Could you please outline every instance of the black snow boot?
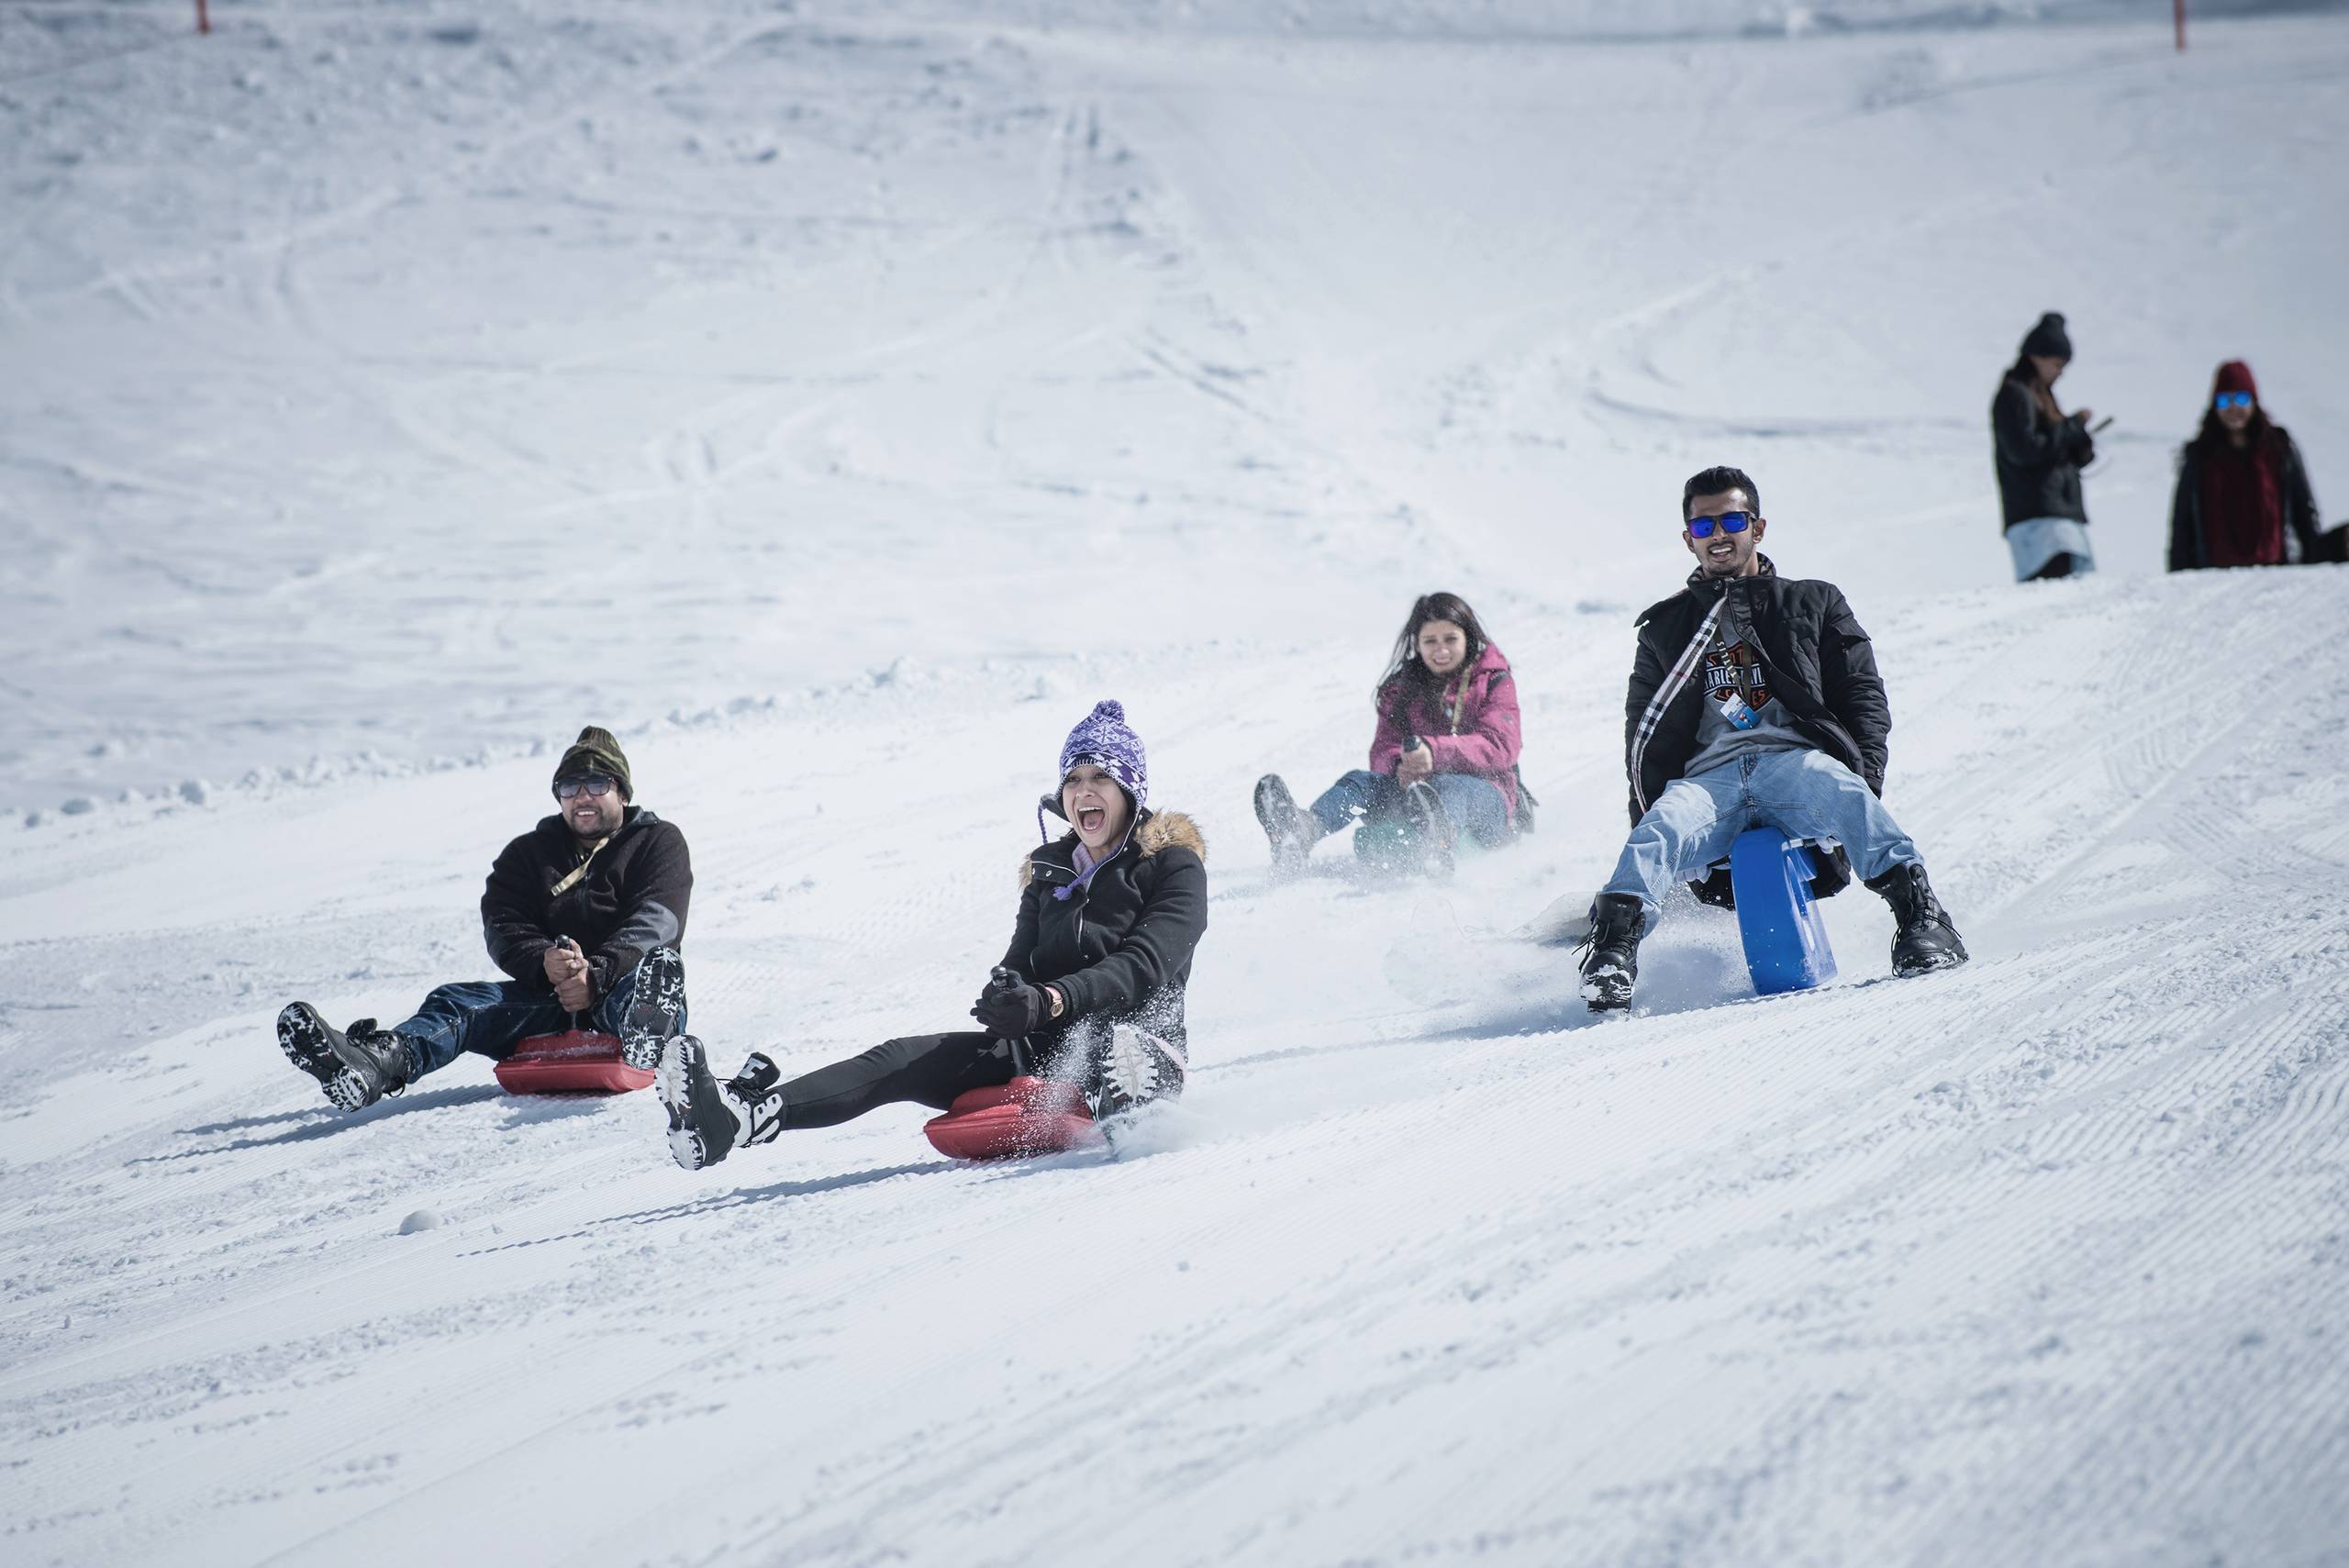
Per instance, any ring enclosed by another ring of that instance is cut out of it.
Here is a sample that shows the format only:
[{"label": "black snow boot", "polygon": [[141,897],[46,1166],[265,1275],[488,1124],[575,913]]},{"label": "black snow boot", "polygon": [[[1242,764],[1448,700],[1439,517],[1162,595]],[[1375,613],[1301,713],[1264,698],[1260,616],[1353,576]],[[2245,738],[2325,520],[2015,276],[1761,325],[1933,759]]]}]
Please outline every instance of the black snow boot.
[{"label": "black snow boot", "polygon": [[1254,812],[1269,840],[1275,873],[1286,876],[1300,872],[1313,845],[1324,835],[1320,822],[1313,814],[1297,806],[1285,781],[1278,774],[1267,774],[1256,783],[1253,798]]},{"label": "black snow boot", "polygon": [[378,1029],[373,1018],[354,1022],[347,1031],[336,1030],[307,1003],[295,1002],[280,1013],[276,1029],[281,1048],[291,1062],[319,1082],[328,1100],[342,1111],[354,1112],[407,1086],[415,1067],[407,1040],[395,1032]]},{"label": "black snow boot", "polygon": [[1646,919],[1640,899],[1632,895],[1601,893],[1592,905],[1589,949],[1582,966],[1581,994],[1593,1012],[1628,1008],[1636,981],[1638,947],[1644,934]]},{"label": "black snow boot", "polygon": [[677,1033],[685,1013],[685,978],[681,957],[674,948],[662,947],[646,955],[636,972],[633,994],[620,1030],[622,1058],[628,1066],[642,1070],[656,1069],[663,1043]]},{"label": "black snow boot", "polygon": [[1419,869],[1431,878],[1448,878],[1454,870],[1455,830],[1439,794],[1423,779],[1405,788],[1401,811],[1413,838],[1413,849]]},{"label": "black snow boot", "polygon": [[782,1129],[783,1097],[775,1088],[781,1074],[772,1060],[754,1052],[733,1080],[720,1084],[710,1073],[703,1042],[690,1034],[673,1037],[662,1048],[655,1087],[668,1112],[667,1138],[673,1157],[683,1169],[698,1170],[720,1162],[737,1146],[771,1142]]},{"label": "black snow boot", "polygon": [[1921,862],[1898,863],[1865,884],[1883,897],[1896,915],[1897,929],[1891,950],[1892,967],[1897,976],[1906,977],[1959,966],[1970,958],[1956,929],[1934,893]]},{"label": "black snow boot", "polygon": [[1186,1057],[1180,1048],[1156,1035],[1129,1024],[1117,1023],[1097,1051],[1088,1084],[1087,1107],[1097,1123],[1106,1123],[1156,1100],[1179,1098],[1186,1078]]}]

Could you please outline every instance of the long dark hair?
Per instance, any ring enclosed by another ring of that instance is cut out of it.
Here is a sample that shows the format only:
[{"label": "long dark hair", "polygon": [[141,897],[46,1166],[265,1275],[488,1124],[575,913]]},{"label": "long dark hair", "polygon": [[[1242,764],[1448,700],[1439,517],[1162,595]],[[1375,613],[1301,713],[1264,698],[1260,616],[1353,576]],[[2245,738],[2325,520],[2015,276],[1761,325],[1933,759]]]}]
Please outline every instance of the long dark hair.
[{"label": "long dark hair", "polygon": [[1418,651],[1416,640],[1421,628],[1433,621],[1448,621],[1460,627],[1466,637],[1466,650],[1458,672],[1464,676],[1475,667],[1489,641],[1473,609],[1457,594],[1438,592],[1419,596],[1397,639],[1386,668],[1377,685],[1377,700],[1384,704],[1392,689],[1396,712],[1399,713],[1417,696],[1439,701],[1443,682],[1426,667]]},{"label": "long dark hair", "polygon": [[[2232,438],[2218,416],[2213,403],[2206,401],[2200,427],[2189,446],[2210,453],[2229,449]],[[2274,444],[2278,431],[2254,397],[2251,418],[2246,426],[2247,450],[2254,453],[2266,454]]]},{"label": "long dark hair", "polygon": [[2031,352],[2024,350],[2019,354],[2017,361],[2005,373],[2003,382],[2020,383],[2029,392],[2034,406],[2048,415],[2051,420],[2060,421],[2064,417],[2061,406],[2056,400],[2052,387],[2042,384]]}]

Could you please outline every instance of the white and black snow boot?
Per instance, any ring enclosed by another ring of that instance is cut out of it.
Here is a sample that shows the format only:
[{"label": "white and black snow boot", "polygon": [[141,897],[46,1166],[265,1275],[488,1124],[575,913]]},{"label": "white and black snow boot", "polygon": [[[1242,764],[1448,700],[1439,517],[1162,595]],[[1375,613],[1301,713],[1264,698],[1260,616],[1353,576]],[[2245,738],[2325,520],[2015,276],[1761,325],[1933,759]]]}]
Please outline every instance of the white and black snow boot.
[{"label": "white and black snow boot", "polygon": [[1423,779],[1405,788],[1401,808],[1413,838],[1413,851],[1422,871],[1432,878],[1449,878],[1454,868],[1455,830],[1439,795],[1430,784]]},{"label": "white and black snow boot", "polygon": [[1933,891],[1921,862],[1902,862],[1865,884],[1887,901],[1898,922],[1891,951],[1892,968],[1897,976],[1907,977],[1964,965],[1970,958],[1959,934]]},{"label": "white and black snow boot", "polygon": [[1592,906],[1588,951],[1582,965],[1580,992],[1592,1011],[1618,1010],[1630,1006],[1636,981],[1638,948],[1645,931],[1646,918],[1641,901],[1633,895],[1600,893]]},{"label": "white and black snow boot", "polygon": [[663,1044],[677,1033],[685,1013],[685,976],[681,957],[674,949],[665,947],[654,950],[642,960],[635,974],[634,988],[620,1030],[621,1056],[627,1066],[641,1070],[656,1069]]},{"label": "white and black snow boot", "polygon": [[1324,834],[1319,821],[1312,813],[1298,807],[1284,780],[1278,774],[1267,774],[1258,781],[1253,795],[1254,812],[1270,842],[1274,872],[1279,875],[1291,875],[1301,871],[1313,846]]},{"label": "white and black snow boot", "polygon": [[710,1073],[703,1042],[690,1034],[672,1037],[661,1050],[655,1087],[668,1113],[667,1138],[673,1157],[683,1169],[700,1170],[723,1161],[735,1147],[773,1141],[782,1129],[783,1097],[776,1089],[781,1073],[765,1055],[754,1052],[733,1080],[721,1084]]},{"label": "white and black snow boot", "polygon": [[1153,1101],[1178,1099],[1183,1090],[1188,1063],[1182,1049],[1154,1034],[1126,1023],[1118,1023],[1097,1051],[1086,1097],[1087,1107],[1097,1124],[1109,1122]]},{"label": "white and black snow boot", "polygon": [[334,1030],[310,1005],[297,1001],[283,1009],[276,1023],[279,1044],[289,1061],[319,1082],[328,1099],[342,1111],[353,1112],[406,1088],[413,1076],[414,1061],[406,1040],[394,1032],[378,1029],[373,1018],[355,1021],[347,1031]]}]

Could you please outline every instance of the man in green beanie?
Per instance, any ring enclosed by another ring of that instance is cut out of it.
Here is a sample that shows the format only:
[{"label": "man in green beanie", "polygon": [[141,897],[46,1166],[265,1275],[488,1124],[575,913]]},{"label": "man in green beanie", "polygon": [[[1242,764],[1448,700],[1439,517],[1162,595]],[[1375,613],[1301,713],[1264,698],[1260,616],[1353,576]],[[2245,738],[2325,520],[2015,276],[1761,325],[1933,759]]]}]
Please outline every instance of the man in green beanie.
[{"label": "man in green beanie", "polygon": [[624,1059],[632,1066],[654,1068],[663,1042],[683,1029],[686,1013],[680,948],[693,880],[685,839],[676,827],[635,804],[628,762],[617,740],[606,729],[588,726],[564,753],[551,781],[559,810],[507,846],[492,867],[481,906],[488,954],[510,979],[446,984],[432,991],[414,1017],[388,1030],[365,1018],[338,1032],[306,1002],[291,1003],[278,1017],[278,1041],[290,1061],[319,1082],[337,1107],[354,1112],[470,1051],[503,1059],[524,1039],[583,1026],[619,1036]]}]

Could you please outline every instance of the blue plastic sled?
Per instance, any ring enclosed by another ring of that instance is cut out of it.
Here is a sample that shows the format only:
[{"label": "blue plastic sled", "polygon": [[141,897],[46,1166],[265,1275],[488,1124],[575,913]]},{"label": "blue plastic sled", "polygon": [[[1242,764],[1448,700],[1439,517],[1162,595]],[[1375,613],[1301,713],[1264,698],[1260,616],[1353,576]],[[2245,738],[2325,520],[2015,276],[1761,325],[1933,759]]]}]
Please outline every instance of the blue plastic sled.
[{"label": "blue plastic sled", "polygon": [[1834,977],[1837,968],[1819,906],[1810,887],[1816,870],[1809,849],[1774,828],[1753,828],[1741,835],[1732,845],[1730,866],[1737,917],[1750,974],[1757,993],[1765,995],[1812,988]]}]

